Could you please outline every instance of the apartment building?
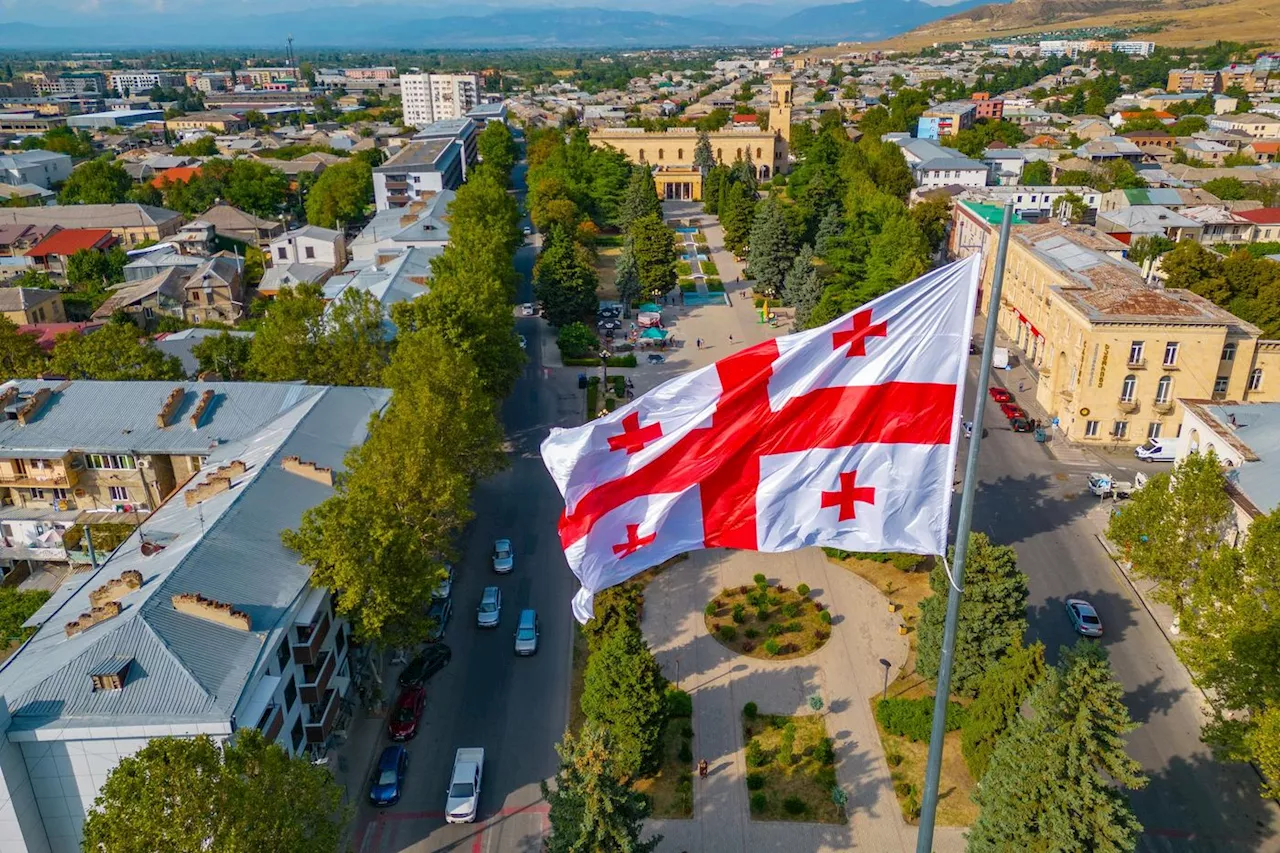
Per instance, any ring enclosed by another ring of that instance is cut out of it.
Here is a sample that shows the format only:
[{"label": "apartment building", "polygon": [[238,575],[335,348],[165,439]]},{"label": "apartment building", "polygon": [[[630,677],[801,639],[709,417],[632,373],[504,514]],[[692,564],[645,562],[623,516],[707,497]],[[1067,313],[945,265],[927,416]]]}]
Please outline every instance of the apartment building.
[{"label": "apartment building", "polygon": [[165,120],[165,129],[175,133],[180,133],[196,131],[211,131],[219,134],[236,133],[246,130],[249,126],[242,118],[232,113],[207,111],[203,112],[192,113]]},{"label": "apartment building", "polygon": [[1195,69],[1170,69],[1165,89],[1173,93],[1215,93],[1223,91],[1221,76],[1217,70]]},{"label": "apartment building", "polygon": [[1016,226],[1011,237],[1000,304],[990,305],[990,285],[999,226],[997,218],[967,215],[965,202],[955,206],[950,250],[958,258],[984,249],[989,255],[979,304],[984,312],[997,310],[999,328],[1009,337],[1035,382],[1030,392],[1070,441],[1112,445],[1134,445],[1154,437],[1175,436],[1182,419],[1179,397],[1267,401],[1280,400],[1280,343],[1260,340],[1260,330],[1190,291],[1158,288],[1147,283],[1139,269],[1125,259],[1126,245],[1089,226],[1065,226],[1055,222]]},{"label": "apartment building", "polygon": [[[37,633],[0,667],[0,848],[9,853],[72,853],[80,850],[84,816],[112,768],[156,737],[192,737],[202,733],[223,742],[240,729],[255,728],[293,755],[307,754],[344,726],[343,700],[354,680],[349,625],[335,613],[329,592],[309,585],[310,571],[280,541],[279,530],[298,526],[303,512],[333,495],[333,479],[349,449],[364,442],[370,417],[387,405],[388,390],[249,383],[72,383],[22,382],[20,395],[45,394],[46,415],[24,425],[12,420],[0,424],[0,433],[37,430],[46,440],[43,453],[82,439],[100,445],[111,435],[127,446],[129,428],[169,452],[203,459],[203,468],[181,483],[129,538],[89,575],[78,575],[31,618]],[[44,426],[51,416],[62,426],[57,433]],[[126,458],[131,448],[117,445],[114,454]]]},{"label": "apartment building", "polygon": [[423,127],[437,121],[462,118],[479,103],[481,86],[479,74],[406,74],[399,77],[404,121],[412,126]]},{"label": "apartment building", "polygon": [[1003,119],[1005,100],[998,97],[994,98],[985,92],[975,92],[972,97],[975,109],[975,119],[986,119],[996,121]]},{"label": "apartment building", "polygon": [[19,287],[2,287],[0,291],[0,315],[18,326],[65,322],[66,318],[61,293],[55,290]]},{"label": "apartment building", "polygon": [[1261,92],[1266,89],[1267,73],[1259,73],[1252,64],[1230,64],[1219,71],[1223,92],[1234,87],[1238,87],[1248,94]]},{"label": "apartment building", "polygon": [[180,88],[185,85],[185,76],[180,73],[157,70],[128,69],[130,70],[113,70],[105,72],[108,88],[116,90],[123,96],[127,94],[146,94],[156,88]]},{"label": "apartment building", "polygon": [[47,189],[66,180],[70,176],[72,169],[72,161],[69,155],[54,152],[40,150],[38,151],[21,151],[10,154],[0,155],[0,183],[16,186],[27,184]]},{"label": "apartment building", "polygon": [[58,226],[70,229],[108,229],[124,248],[131,248],[144,241],[157,242],[177,233],[182,223],[182,215],[177,212],[153,206],[134,204],[86,204],[36,208],[0,208],[0,225],[15,225]]},{"label": "apartment building", "polygon": [[1280,140],[1280,116],[1262,113],[1244,113],[1246,114],[1216,116],[1209,119],[1208,123],[1210,130],[1236,131],[1245,133],[1258,140]]},{"label": "apartment building", "polygon": [[918,121],[916,137],[920,139],[936,140],[943,136],[953,135],[972,127],[978,111],[973,101],[949,101],[931,107],[924,112]]},{"label": "apartment building", "polygon": [[380,211],[407,206],[413,202],[447,190],[457,189],[465,178],[467,163],[466,142],[458,137],[446,135],[427,139],[416,139],[406,145],[382,165],[373,170],[376,209]]}]

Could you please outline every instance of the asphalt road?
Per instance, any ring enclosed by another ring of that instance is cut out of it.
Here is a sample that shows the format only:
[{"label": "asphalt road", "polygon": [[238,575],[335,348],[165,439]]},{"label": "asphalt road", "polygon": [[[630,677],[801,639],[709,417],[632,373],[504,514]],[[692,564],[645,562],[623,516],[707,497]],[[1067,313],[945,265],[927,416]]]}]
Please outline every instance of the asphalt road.
[{"label": "asphalt road", "polygon": [[[554,750],[566,724],[571,647],[570,598],[577,589],[554,534],[560,506],[560,498],[538,455],[538,445],[552,425],[573,423],[580,401],[579,395],[544,378],[540,355],[546,325],[537,318],[516,318],[517,331],[526,337],[528,361],[512,395],[504,403],[502,417],[509,443],[509,469],[478,485],[475,497],[476,519],[469,529],[453,590],[453,614],[444,638],[454,651],[451,664],[428,683],[428,704],[421,733],[409,743],[410,767],[403,797],[394,807],[377,810],[362,805],[356,842],[359,853],[389,853],[401,851],[539,851],[547,818],[538,783],[554,774],[558,762]],[[480,746],[487,752],[479,814],[476,824],[447,825],[443,818],[445,793],[456,748]],[[519,609],[536,608],[541,625],[539,650],[533,657],[517,658],[513,651],[513,634]],[[476,628],[474,612],[484,586],[497,585],[503,592],[501,623],[497,629]],[[515,553],[515,571],[503,577],[492,572],[491,555],[495,538],[511,538]],[[531,301],[529,278],[537,251],[535,234],[517,254],[516,263],[523,280],[517,302]],[[517,196],[523,202],[523,166],[518,166],[514,178]]]},{"label": "asphalt road", "polygon": [[[1059,648],[1077,641],[1064,610],[1067,598],[1086,598],[1098,608],[1113,669],[1126,690],[1125,702],[1139,727],[1129,738],[1130,751],[1151,778],[1146,788],[1130,795],[1145,832],[1139,850],[1196,852],[1280,850],[1280,810],[1257,794],[1259,779],[1249,766],[1215,762],[1200,740],[1201,699],[1156,623],[1136,598],[1096,537],[1106,524],[1107,505],[1089,493],[1083,478],[1091,466],[1058,464],[1029,434],[1012,434],[997,406],[988,400],[974,526],[999,543],[1013,545],[1029,581],[1030,639],[1044,642],[1050,660],[1057,660]],[[1152,469],[1135,460],[1125,464],[1129,472]],[[976,376],[977,358],[972,359],[971,379]],[[971,411],[972,389],[965,411]]]}]

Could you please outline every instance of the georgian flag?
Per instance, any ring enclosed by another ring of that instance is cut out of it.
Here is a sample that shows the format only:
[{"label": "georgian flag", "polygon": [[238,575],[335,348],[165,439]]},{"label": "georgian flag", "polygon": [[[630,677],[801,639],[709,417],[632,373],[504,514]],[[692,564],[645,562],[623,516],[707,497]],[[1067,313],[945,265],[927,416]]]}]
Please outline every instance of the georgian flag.
[{"label": "georgian flag", "polygon": [[781,337],[735,352],[710,366],[681,375],[606,416],[573,429],[554,429],[541,446],[543,460],[566,501],[558,530],[569,565],[583,586],[572,602],[576,618],[585,623],[593,614],[593,595],[685,551],[721,547],[777,552],[818,545],[850,550],[942,554],[946,545],[964,378],[981,266],[976,255],[929,273],[820,328]]}]

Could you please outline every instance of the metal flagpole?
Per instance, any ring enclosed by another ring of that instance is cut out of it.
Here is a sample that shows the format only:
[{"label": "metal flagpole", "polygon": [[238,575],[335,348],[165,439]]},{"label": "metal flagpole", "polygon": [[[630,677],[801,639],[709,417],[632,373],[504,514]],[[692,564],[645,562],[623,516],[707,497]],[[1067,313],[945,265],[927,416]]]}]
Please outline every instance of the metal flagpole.
[{"label": "metal flagpole", "polygon": [[1007,201],[1004,207],[993,278],[988,303],[984,345],[981,357],[972,418],[972,433],[966,463],[955,543],[955,557],[949,590],[923,796],[916,849],[916,853],[931,853],[940,777],[947,710],[957,630],[958,615],[969,540],[977,475],[977,463],[982,435],[986,393],[997,326],[997,320],[1013,211],[1012,201]]}]

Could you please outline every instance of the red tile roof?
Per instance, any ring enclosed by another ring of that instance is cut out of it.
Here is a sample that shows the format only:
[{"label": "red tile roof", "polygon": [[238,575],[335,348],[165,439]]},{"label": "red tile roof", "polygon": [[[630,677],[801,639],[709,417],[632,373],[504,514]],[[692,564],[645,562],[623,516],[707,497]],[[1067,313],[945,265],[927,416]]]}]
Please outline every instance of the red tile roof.
[{"label": "red tile roof", "polygon": [[26,324],[18,327],[18,332],[31,335],[36,338],[38,344],[44,351],[51,351],[55,345],[57,336],[66,333],[74,333],[82,335],[92,332],[105,325],[105,321],[90,321],[88,322],[72,322],[41,324]]},{"label": "red tile roof", "polygon": [[201,175],[201,169],[198,165],[194,167],[175,167],[164,171],[157,175],[151,182],[152,186],[162,189],[165,183],[188,182],[193,178]]},{"label": "red tile roof", "polygon": [[1271,225],[1280,224],[1280,208],[1260,208],[1252,210],[1237,212],[1236,215],[1257,225]]},{"label": "red tile roof", "polygon": [[1266,153],[1275,154],[1280,153],[1280,141],[1268,141],[1254,140],[1248,144],[1256,153]]},{"label": "red tile roof", "polygon": [[756,114],[735,114],[731,120],[735,123],[745,123],[754,124],[758,123],[759,116]]},{"label": "red tile roof", "polygon": [[104,250],[109,248],[117,242],[110,229],[63,229],[47,236],[28,251],[27,255],[32,257],[69,256],[81,249],[97,249]]}]

